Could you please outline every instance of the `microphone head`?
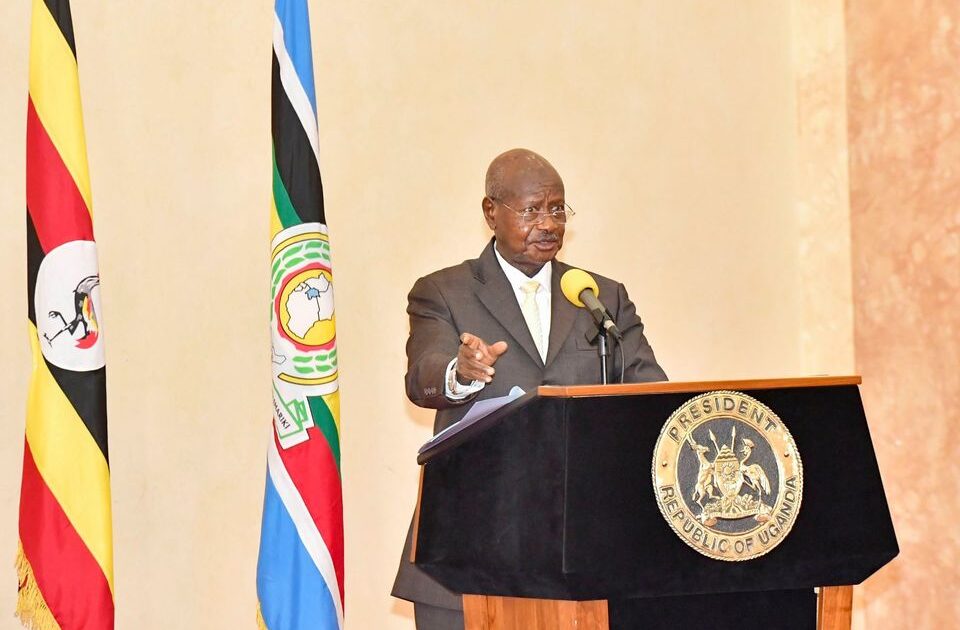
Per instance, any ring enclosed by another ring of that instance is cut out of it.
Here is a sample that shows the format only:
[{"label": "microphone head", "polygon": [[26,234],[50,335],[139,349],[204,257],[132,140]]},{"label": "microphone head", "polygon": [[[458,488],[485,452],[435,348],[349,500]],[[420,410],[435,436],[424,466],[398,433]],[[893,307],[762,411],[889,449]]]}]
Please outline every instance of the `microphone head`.
[{"label": "microphone head", "polygon": [[595,296],[599,296],[599,289],[595,279],[583,270],[574,268],[569,270],[562,275],[560,282],[560,286],[563,294],[570,302],[579,307],[585,306],[580,297],[583,290],[587,289],[591,289]]}]

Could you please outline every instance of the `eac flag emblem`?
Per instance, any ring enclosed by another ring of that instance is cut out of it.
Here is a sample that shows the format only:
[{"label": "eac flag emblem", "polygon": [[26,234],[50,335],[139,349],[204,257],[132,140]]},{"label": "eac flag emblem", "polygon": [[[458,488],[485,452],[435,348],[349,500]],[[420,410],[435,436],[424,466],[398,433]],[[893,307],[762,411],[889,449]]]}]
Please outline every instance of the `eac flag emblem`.
[{"label": "eac flag emblem", "polygon": [[314,426],[306,396],[319,396],[336,391],[338,375],[333,288],[330,248],[325,225],[312,222],[293,226],[278,233],[272,243],[271,270],[271,291],[272,301],[271,318],[274,406],[274,419],[281,446],[287,448],[307,439],[307,428]]}]

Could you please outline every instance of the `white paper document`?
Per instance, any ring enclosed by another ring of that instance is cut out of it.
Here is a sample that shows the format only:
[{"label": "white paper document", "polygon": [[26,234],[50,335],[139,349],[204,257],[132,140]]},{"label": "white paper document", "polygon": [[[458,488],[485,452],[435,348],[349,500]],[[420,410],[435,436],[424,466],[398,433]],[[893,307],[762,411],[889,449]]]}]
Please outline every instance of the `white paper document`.
[{"label": "white paper document", "polygon": [[524,395],[525,391],[515,385],[507,395],[483,400],[474,403],[461,419],[434,436],[419,449],[418,454],[456,434],[509,403]]}]

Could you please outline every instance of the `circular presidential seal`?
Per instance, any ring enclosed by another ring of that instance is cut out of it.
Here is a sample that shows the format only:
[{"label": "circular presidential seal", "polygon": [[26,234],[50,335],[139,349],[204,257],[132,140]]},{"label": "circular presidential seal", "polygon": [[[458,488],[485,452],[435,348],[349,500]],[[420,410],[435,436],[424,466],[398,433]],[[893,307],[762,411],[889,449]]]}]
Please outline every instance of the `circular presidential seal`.
[{"label": "circular presidential seal", "polygon": [[714,391],[692,398],[677,409],[666,422],[656,443],[652,468],[653,484],[660,511],[672,528],[690,547],[711,558],[729,561],[749,560],[766,554],[783,541],[792,528],[800,508],[803,485],[801,460],[794,440],[780,418],[762,403],[742,393],[730,391]]}]

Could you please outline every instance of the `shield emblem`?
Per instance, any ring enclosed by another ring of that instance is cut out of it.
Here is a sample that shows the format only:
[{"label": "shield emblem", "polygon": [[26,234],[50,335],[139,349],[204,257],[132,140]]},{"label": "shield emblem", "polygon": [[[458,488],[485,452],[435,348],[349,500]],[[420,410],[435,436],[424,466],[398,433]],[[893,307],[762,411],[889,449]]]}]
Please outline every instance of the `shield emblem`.
[{"label": "shield emblem", "polygon": [[723,497],[728,499],[735,497],[739,494],[744,479],[739,460],[729,447],[724,445],[721,449],[713,464],[714,470],[714,480]]}]

